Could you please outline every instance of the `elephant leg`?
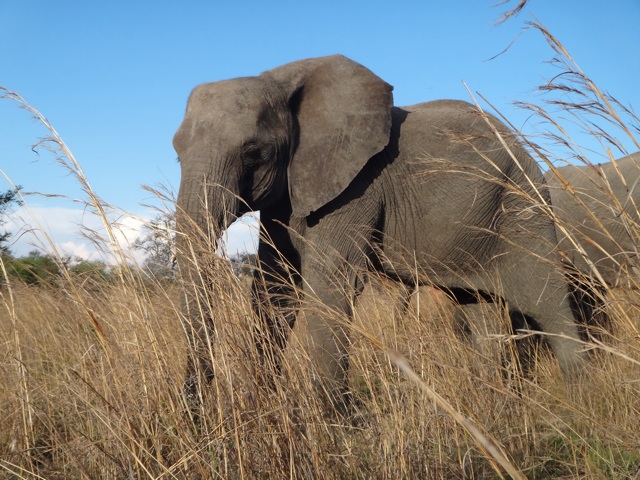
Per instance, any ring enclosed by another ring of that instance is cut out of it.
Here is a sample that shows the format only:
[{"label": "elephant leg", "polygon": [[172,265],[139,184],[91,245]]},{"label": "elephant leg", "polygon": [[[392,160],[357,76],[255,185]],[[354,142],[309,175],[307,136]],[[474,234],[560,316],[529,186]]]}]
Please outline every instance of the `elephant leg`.
[{"label": "elephant leg", "polygon": [[214,328],[212,319],[205,304],[202,300],[198,301],[198,293],[190,292],[185,295],[186,299],[185,318],[183,325],[188,341],[189,351],[183,386],[184,395],[190,409],[196,414],[197,407],[201,405],[203,400],[202,386],[210,384],[214,376],[213,358]]},{"label": "elephant leg", "polygon": [[314,376],[314,383],[320,396],[329,408],[342,414],[348,414],[352,404],[348,386],[349,352],[350,342],[347,323],[353,317],[353,303],[363,285],[354,268],[343,262],[340,266],[332,269],[332,274],[315,273],[305,277],[305,291],[320,305],[311,307],[307,315],[308,327],[308,345]]},{"label": "elephant leg", "polygon": [[[286,346],[289,334],[295,323],[298,306],[299,282],[292,279],[287,281],[273,269],[265,272],[266,263],[261,263],[262,271],[255,270],[252,286],[252,305],[259,322],[255,333],[256,343],[260,364],[269,372],[269,376],[280,374],[282,364],[281,360],[282,352]],[[283,273],[279,268],[278,273]]]},{"label": "elephant leg", "polygon": [[[537,333],[532,335],[525,335],[515,341],[515,349],[522,374],[526,377],[530,374],[536,362],[540,349],[546,346],[548,350],[549,345],[544,343],[542,337]],[[522,333],[525,331],[541,331],[541,328],[533,318],[529,317],[518,310],[510,309],[509,316],[511,323],[511,329],[514,334]]]},{"label": "elephant leg", "polygon": [[517,255],[513,254],[503,257],[501,284],[502,295],[509,304],[510,309],[518,311],[534,320],[539,326],[551,347],[565,376],[572,377],[583,371],[586,359],[586,354],[580,341],[578,329],[568,296],[569,292],[568,285],[561,270],[543,258],[530,255]]},{"label": "elephant leg", "polygon": [[[213,380],[214,374],[213,366],[211,360],[211,354],[204,351],[211,341],[203,338],[204,336],[200,332],[188,334],[188,341],[191,353],[188,357],[184,385],[184,391],[190,402],[195,400],[198,404],[202,402],[202,397],[200,385],[208,385]],[[201,328],[197,330],[204,330],[207,328]],[[212,324],[210,320],[206,323]]]},{"label": "elephant leg", "polygon": [[264,218],[262,226],[266,229],[268,241],[261,239],[258,248],[259,263],[253,274],[252,291],[252,307],[258,319],[258,324],[255,332],[256,346],[258,352],[260,364],[265,368],[269,382],[273,381],[273,375],[280,375],[282,363],[281,359],[289,334],[295,323],[301,288],[297,257],[287,239],[286,232],[274,222]]},{"label": "elephant leg", "polygon": [[603,333],[609,331],[611,326],[611,322],[604,308],[605,304],[606,287],[570,266],[565,266],[565,274],[569,282],[571,306],[580,323],[580,333],[585,340],[592,338],[602,341]]}]

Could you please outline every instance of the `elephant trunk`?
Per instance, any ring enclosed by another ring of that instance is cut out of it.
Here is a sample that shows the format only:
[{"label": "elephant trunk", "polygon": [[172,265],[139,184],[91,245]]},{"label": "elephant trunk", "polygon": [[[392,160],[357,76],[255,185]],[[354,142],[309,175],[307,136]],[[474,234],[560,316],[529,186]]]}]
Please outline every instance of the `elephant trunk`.
[{"label": "elephant trunk", "polygon": [[214,374],[212,355],[214,340],[214,309],[220,295],[218,282],[221,262],[220,257],[215,254],[218,242],[223,232],[240,212],[238,197],[229,187],[224,187],[210,180],[214,176],[187,177],[183,175],[177,200],[176,223],[177,228],[176,251],[179,274],[184,290],[181,299],[183,313],[182,322],[190,346],[184,389],[188,401],[194,405],[200,405],[201,392],[200,387],[210,382]]},{"label": "elephant trunk", "polygon": [[223,232],[238,216],[241,212],[240,203],[237,191],[237,185],[229,186],[211,180],[203,175],[201,178],[191,178],[182,179],[177,204],[178,208],[177,215],[177,225],[183,241],[188,241],[192,244],[197,243],[212,251],[216,251],[215,247]]}]

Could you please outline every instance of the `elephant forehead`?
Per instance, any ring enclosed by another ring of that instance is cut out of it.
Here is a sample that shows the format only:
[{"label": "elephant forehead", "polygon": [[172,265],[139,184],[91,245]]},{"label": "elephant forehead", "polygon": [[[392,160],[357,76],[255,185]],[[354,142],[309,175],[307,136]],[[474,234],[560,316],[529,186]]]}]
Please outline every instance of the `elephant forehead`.
[{"label": "elephant forehead", "polygon": [[265,106],[265,86],[263,81],[256,77],[248,77],[224,81],[204,84],[195,88],[190,98],[187,113],[194,111],[199,115],[204,115],[208,112],[217,114],[217,116],[243,114],[252,115],[255,122],[255,115]]},{"label": "elephant forehead", "polygon": [[194,89],[188,103],[186,115],[181,130],[180,135],[192,140],[207,138],[211,142],[221,142],[230,143],[239,142],[255,134],[260,113],[264,109],[266,101],[263,82],[256,77],[249,77],[200,85]]}]

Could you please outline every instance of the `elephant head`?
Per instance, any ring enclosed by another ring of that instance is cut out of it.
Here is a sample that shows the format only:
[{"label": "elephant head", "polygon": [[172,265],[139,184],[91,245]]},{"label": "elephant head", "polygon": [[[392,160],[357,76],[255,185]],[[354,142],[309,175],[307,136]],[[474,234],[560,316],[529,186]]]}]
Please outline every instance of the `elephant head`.
[{"label": "elephant head", "polygon": [[[174,145],[179,157],[182,173],[177,205],[177,226],[179,231],[190,234],[178,236],[178,265],[183,279],[200,282],[202,277],[192,257],[203,251],[199,243],[187,245],[195,235],[204,237],[206,251],[235,218],[248,211],[262,210],[262,226],[273,216],[304,216],[328,203],[345,189],[369,159],[388,144],[391,126],[392,87],[364,67],[340,55],[297,61],[256,76],[204,84],[195,88],[188,101],[185,117],[174,138]],[[185,327],[191,347],[185,387],[188,397],[197,400],[200,374],[209,382],[213,376],[210,349],[212,322],[206,308],[198,307],[199,298],[195,290],[187,288],[184,309],[188,323]],[[259,250],[261,272],[272,271],[275,278],[278,266],[269,260],[277,254],[261,243]],[[270,321],[267,327],[279,344],[281,336]],[[260,291],[254,291],[254,306],[262,302]],[[269,234],[273,238],[276,229],[272,228]],[[271,209],[272,215],[263,215]]]},{"label": "elephant head", "polygon": [[364,67],[340,55],[299,61],[266,72],[256,77],[249,77],[200,85],[191,93],[184,120],[173,140],[183,170],[178,200],[179,207],[196,222],[201,222],[206,208],[213,217],[219,229],[224,229],[237,216],[247,211],[267,208],[278,202],[289,202],[294,216],[304,216],[328,203],[345,189],[369,159],[388,144],[391,125],[392,87]]}]

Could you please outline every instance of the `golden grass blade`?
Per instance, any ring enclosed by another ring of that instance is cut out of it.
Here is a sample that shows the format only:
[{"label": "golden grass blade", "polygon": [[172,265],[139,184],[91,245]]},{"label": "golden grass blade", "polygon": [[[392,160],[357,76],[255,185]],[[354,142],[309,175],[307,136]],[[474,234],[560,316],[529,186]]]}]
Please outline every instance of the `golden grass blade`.
[{"label": "golden grass blade", "polygon": [[[454,407],[435,391],[415,373],[404,356],[394,351],[387,351],[386,353],[394,364],[400,369],[430,398],[441,408],[449,414],[453,419],[467,430],[479,447],[485,450],[512,478],[526,480],[525,476],[513,466],[502,449],[498,446],[496,442],[490,439],[472,422],[459,413]],[[495,467],[498,474],[502,477],[500,470]]]}]

